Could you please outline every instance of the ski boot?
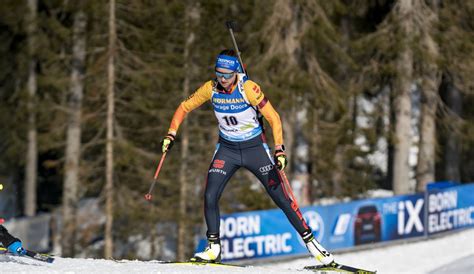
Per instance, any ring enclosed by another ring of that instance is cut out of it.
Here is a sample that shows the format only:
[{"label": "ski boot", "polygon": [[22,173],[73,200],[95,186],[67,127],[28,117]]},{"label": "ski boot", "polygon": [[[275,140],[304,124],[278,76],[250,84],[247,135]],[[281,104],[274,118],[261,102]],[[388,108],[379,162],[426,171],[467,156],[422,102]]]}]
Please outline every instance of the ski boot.
[{"label": "ski boot", "polygon": [[327,251],[315,238],[312,232],[307,233],[309,234],[303,236],[303,239],[309,252],[320,262],[324,265],[326,266],[330,266],[334,263],[334,259],[332,254]]},{"label": "ski boot", "polygon": [[197,253],[189,260],[192,262],[213,263],[220,263],[221,261],[221,245],[220,240],[218,235],[214,234],[208,234],[208,245],[204,251],[202,252]]}]

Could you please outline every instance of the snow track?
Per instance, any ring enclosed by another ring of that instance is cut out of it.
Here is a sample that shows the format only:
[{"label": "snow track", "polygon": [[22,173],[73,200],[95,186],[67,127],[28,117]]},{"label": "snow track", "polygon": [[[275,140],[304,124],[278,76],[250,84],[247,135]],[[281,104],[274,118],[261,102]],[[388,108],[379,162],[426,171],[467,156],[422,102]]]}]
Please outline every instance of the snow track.
[{"label": "snow track", "polygon": [[[341,263],[378,271],[382,274],[391,273],[429,273],[438,274],[443,273],[474,274],[474,229],[469,229],[457,233],[434,239],[409,243],[342,254],[336,254],[336,260]],[[161,264],[156,261],[133,261],[125,260],[117,261],[98,259],[83,259],[57,258],[53,264],[38,262],[27,258],[0,256],[0,273],[65,273],[69,274],[90,273],[175,273],[183,274],[188,273],[194,274],[199,273],[240,273],[253,274],[262,273],[266,274],[275,273],[314,273],[309,271],[300,271],[306,265],[314,265],[315,261],[309,258],[280,262],[243,268],[190,266]]]}]

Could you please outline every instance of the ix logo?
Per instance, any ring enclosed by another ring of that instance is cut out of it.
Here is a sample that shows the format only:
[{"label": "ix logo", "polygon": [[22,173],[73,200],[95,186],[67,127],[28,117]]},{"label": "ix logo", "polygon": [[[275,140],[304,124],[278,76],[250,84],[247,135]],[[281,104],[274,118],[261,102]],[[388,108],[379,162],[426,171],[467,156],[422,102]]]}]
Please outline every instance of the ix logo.
[{"label": "ix logo", "polygon": [[[424,228],[422,222],[420,218],[420,213],[422,209],[424,203],[424,199],[418,199],[414,206],[412,202],[408,200],[404,201],[400,201],[398,204],[398,224],[397,231],[399,235],[408,234],[412,232],[413,228],[415,228],[417,232],[422,232]],[[408,215],[408,219],[406,220],[405,208]]]}]

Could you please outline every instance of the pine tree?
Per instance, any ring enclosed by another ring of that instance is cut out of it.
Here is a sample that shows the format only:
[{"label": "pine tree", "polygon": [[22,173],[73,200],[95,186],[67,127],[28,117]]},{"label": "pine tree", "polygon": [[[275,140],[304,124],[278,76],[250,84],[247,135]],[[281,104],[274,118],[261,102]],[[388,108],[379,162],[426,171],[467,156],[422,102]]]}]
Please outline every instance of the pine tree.
[{"label": "pine tree", "polygon": [[425,191],[426,185],[431,182],[435,182],[436,136],[436,127],[435,123],[437,108],[439,101],[438,89],[440,85],[441,75],[438,65],[440,57],[439,48],[437,42],[434,38],[437,32],[435,32],[438,19],[437,9],[435,6],[433,11],[425,4],[421,2],[421,13],[424,13],[420,27],[421,31],[421,37],[420,42],[425,51],[420,54],[423,58],[420,58],[419,65],[422,77],[421,90],[421,109],[419,130],[420,134],[418,161],[416,170],[417,190],[419,192]]},{"label": "pine tree", "polygon": [[[187,216],[188,214],[188,201],[190,196],[188,184],[189,176],[187,176],[190,163],[188,163],[189,153],[189,147],[190,137],[188,127],[188,120],[186,118],[181,127],[181,155],[179,177],[180,190],[179,201],[179,218],[178,222],[177,249],[177,260],[184,261],[187,257],[189,248],[188,248],[190,240],[189,233],[190,228]],[[184,36],[186,37],[183,52],[184,67],[183,68],[185,72],[193,72],[190,55],[192,46],[196,39],[194,30],[194,26],[199,23],[200,12],[198,4],[189,2],[186,6],[184,24]],[[183,97],[186,98],[190,95],[190,81],[191,73],[185,75],[183,83]]]},{"label": "pine tree", "polygon": [[[390,145],[394,147],[393,158],[389,155],[389,176],[393,183],[393,188],[396,194],[408,193],[414,191],[410,178],[411,168],[408,157],[413,137],[411,122],[413,112],[412,108],[411,95],[417,80],[421,77],[423,85],[423,95],[426,100],[422,102],[423,111],[423,120],[421,124],[423,133],[421,157],[419,168],[420,174],[424,173],[428,176],[434,172],[430,154],[434,146],[432,121],[433,113],[428,109],[437,104],[436,90],[439,80],[437,80],[437,51],[430,28],[434,19],[428,7],[422,1],[398,1],[389,6],[390,11],[377,27],[376,31],[365,36],[358,41],[362,54],[373,60],[372,64],[363,69],[367,81],[365,85],[386,86],[390,87],[393,104],[392,107],[391,132],[388,139]],[[428,179],[419,177],[423,182]]]},{"label": "pine tree", "polygon": [[68,120],[66,136],[66,144],[64,174],[63,201],[62,224],[63,222],[62,237],[62,256],[74,257],[75,251],[77,223],[77,208],[79,196],[78,190],[80,186],[80,176],[81,140],[81,128],[82,102],[84,94],[85,63],[86,53],[86,35],[87,15],[80,5],[74,15],[72,44],[73,42],[71,73],[71,85],[68,98],[67,109]]},{"label": "pine tree", "polygon": [[114,134],[115,106],[115,87],[116,83],[115,74],[116,66],[115,68],[116,48],[117,44],[116,21],[115,15],[116,11],[116,4],[115,0],[109,0],[109,20],[108,24],[109,28],[108,37],[108,51],[107,74],[107,111],[106,122],[107,126],[106,141],[106,181],[105,185],[106,207],[106,214],[105,239],[104,258],[113,258],[113,236],[112,231],[114,211],[113,205],[114,195],[114,181],[113,177],[114,173]]},{"label": "pine tree", "polygon": [[471,22],[474,6],[470,1],[442,3],[438,10],[440,23],[436,27],[440,34],[436,37],[440,48],[441,59],[440,66],[442,73],[442,81],[440,89],[440,94],[443,101],[439,108],[437,122],[439,146],[437,155],[439,160],[436,166],[436,180],[472,181],[473,176],[471,171],[473,163],[471,160],[473,137],[472,131],[473,125],[472,113],[470,113],[472,98],[472,93],[474,86],[471,74],[474,67],[473,58],[473,28]]},{"label": "pine tree", "polygon": [[37,133],[36,111],[37,105],[36,101],[37,85],[37,62],[36,58],[37,28],[37,14],[38,4],[37,0],[28,0],[28,17],[27,24],[28,46],[29,63],[28,68],[28,79],[27,83],[28,93],[27,102],[28,124],[28,143],[26,157],[27,155],[25,170],[26,177],[25,180],[25,215],[30,216],[36,215],[37,201],[36,195],[37,189],[38,142]]},{"label": "pine tree", "polygon": [[[274,102],[282,118],[284,127],[286,144],[290,150],[294,148],[292,144],[295,137],[301,134],[295,132],[296,119],[296,110],[304,106],[305,110],[310,118],[307,122],[311,146],[310,152],[312,180],[323,176],[316,159],[321,159],[322,154],[317,151],[321,145],[321,134],[319,123],[320,119],[318,107],[324,108],[325,102],[329,113],[332,107],[338,107],[340,102],[339,95],[342,89],[321,66],[318,54],[319,46],[326,46],[337,51],[337,47],[330,47],[331,42],[337,44],[337,38],[333,37],[335,31],[333,23],[329,20],[325,10],[318,1],[300,2],[277,1],[273,6],[272,12],[266,21],[261,32],[263,43],[269,48],[265,48],[263,56],[260,61],[260,71],[266,71],[262,75],[265,83],[273,93]],[[304,195],[306,201],[310,200],[308,197],[309,187],[303,186],[306,191]],[[290,160],[293,154],[289,152]],[[321,162],[326,162],[324,158]]]},{"label": "pine tree", "polygon": [[15,202],[10,203],[10,212],[16,213],[21,212],[21,206],[24,205],[22,189],[24,180],[19,175],[24,173],[24,169],[26,145],[25,111],[18,111],[18,109],[25,109],[23,102],[25,102],[25,79],[26,74],[21,70],[22,64],[21,60],[29,60],[22,45],[26,45],[26,37],[24,29],[24,25],[25,18],[17,16],[19,14],[27,14],[26,1],[7,1],[3,3],[3,9],[0,9],[0,53],[2,57],[0,60],[1,65],[0,70],[0,163],[0,173],[4,176],[10,179],[10,183],[4,182],[5,187],[4,192],[14,193],[18,193]]}]

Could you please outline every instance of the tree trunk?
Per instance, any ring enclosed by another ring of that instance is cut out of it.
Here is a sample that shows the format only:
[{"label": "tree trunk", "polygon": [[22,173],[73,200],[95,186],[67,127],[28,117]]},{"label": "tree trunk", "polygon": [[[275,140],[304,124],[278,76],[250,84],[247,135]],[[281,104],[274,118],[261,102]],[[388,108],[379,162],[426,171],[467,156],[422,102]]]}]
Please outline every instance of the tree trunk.
[{"label": "tree trunk", "polygon": [[37,21],[36,23],[38,0],[28,0],[28,10],[29,8],[27,23],[27,39],[29,57],[27,91],[28,89],[27,106],[28,119],[27,140],[27,147],[25,173],[25,191],[24,208],[26,216],[34,216],[36,213],[36,208],[37,174],[37,157],[38,159],[37,142],[36,115],[36,104],[35,104],[37,89],[36,65],[37,66],[35,45],[36,43]]},{"label": "tree trunk", "polygon": [[425,79],[426,83],[423,84],[422,91],[421,119],[420,124],[420,139],[416,174],[417,184],[417,192],[424,192],[427,184],[435,181],[435,163],[436,157],[435,153],[436,147],[436,128],[435,124],[437,104],[437,89],[438,83],[436,75],[430,75],[428,79]]},{"label": "tree trunk", "polygon": [[296,116],[297,114],[295,104],[296,96],[291,95],[289,99],[288,103],[290,107],[287,113],[281,119],[284,136],[284,142],[286,150],[286,154],[289,160],[288,165],[285,170],[286,173],[290,181],[292,187],[295,192],[295,197],[299,202],[301,195],[300,187],[293,184],[295,182],[294,177],[295,172],[292,168],[296,162],[295,155],[296,146],[295,142],[296,132],[296,126],[297,122]]},{"label": "tree trunk", "polygon": [[[441,179],[460,182],[461,178],[460,170],[461,162],[461,149],[460,138],[456,129],[448,129],[451,127],[455,127],[457,123],[454,123],[448,127],[446,134],[444,147],[442,155],[442,173],[443,175]],[[452,77],[447,73],[443,75],[442,80],[441,91],[445,101],[450,110],[459,117],[461,117],[462,111],[462,96],[460,90],[454,85]]]},{"label": "tree trunk", "polygon": [[[319,128],[319,121],[318,110],[314,109],[309,109],[310,117],[311,130],[310,149],[310,174],[309,179],[310,203],[312,204],[315,199],[313,189],[313,182],[317,182],[317,187],[321,188],[321,182],[317,178],[318,166],[319,148],[321,144],[321,138]],[[321,193],[321,189],[318,189],[317,194]]]},{"label": "tree trunk", "polygon": [[395,88],[396,96],[394,105],[396,114],[395,129],[395,136],[393,178],[394,194],[406,194],[410,192],[409,177],[410,168],[409,163],[409,152],[411,144],[411,103],[410,92],[412,83],[413,67],[413,53],[410,47],[413,28],[412,16],[413,4],[412,0],[400,0],[395,7],[402,31],[401,36],[405,38],[401,43],[402,48],[397,61],[397,76],[395,80]]},{"label": "tree trunk", "polygon": [[[394,170],[394,150],[395,152],[394,137],[391,131],[387,138],[387,175],[383,183],[383,188],[387,190],[394,190],[393,184]],[[390,84],[389,97],[389,124],[392,129],[395,124],[396,117],[395,108],[395,93],[394,86]]]},{"label": "tree trunk", "polygon": [[424,43],[427,49],[427,52],[433,61],[427,65],[422,85],[422,90],[420,132],[420,138],[418,160],[416,174],[418,192],[424,192],[427,184],[435,181],[436,140],[436,117],[438,98],[439,78],[439,70],[436,64],[439,55],[438,46],[429,33],[424,33]]},{"label": "tree trunk", "polygon": [[[308,117],[307,117],[310,112],[308,110],[308,103],[302,98],[298,98],[300,99],[296,102],[300,107],[299,109],[295,109],[295,123],[296,127],[294,135],[295,137],[295,144],[293,150],[294,151],[293,156],[289,159],[293,159],[293,172],[292,179],[300,182],[299,186],[300,190],[298,196],[298,202],[301,207],[310,205],[311,201],[310,180],[308,164],[310,161],[310,151],[309,146],[310,142],[305,138],[303,138],[304,134],[304,127],[307,122],[308,124]],[[302,148],[305,148],[305,151],[301,151]]]},{"label": "tree trunk", "polygon": [[79,175],[79,167],[81,144],[81,119],[83,94],[85,71],[86,45],[86,30],[87,18],[84,12],[81,10],[75,14],[73,30],[73,55],[70,92],[68,100],[68,120],[66,136],[66,144],[63,193],[63,214],[62,218],[63,222],[62,237],[62,256],[71,257],[75,257],[76,225],[76,212],[78,197]]},{"label": "tree trunk", "polygon": [[333,197],[341,197],[343,194],[343,188],[342,186],[344,178],[344,172],[345,164],[344,157],[346,145],[342,144],[339,144],[336,148],[334,158],[335,170],[333,170],[332,174],[331,179],[333,183],[331,193]]},{"label": "tree trunk", "polygon": [[105,239],[104,258],[113,258],[113,237],[112,233],[113,217],[113,200],[114,196],[113,181],[113,159],[114,127],[114,104],[115,97],[114,93],[115,87],[115,65],[116,43],[117,37],[116,30],[115,7],[115,0],[109,0],[109,20],[108,55],[107,78],[107,114],[106,123],[107,127],[106,144],[106,179],[105,192],[106,206],[105,210],[106,214],[105,235]]},{"label": "tree trunk", "polygon": [[[181,127],[181,163],[179,175],[180,192],[179,215],[177,245],[177,259],[180,261],[186,260],[187,256],[187,252],[190,241],[188,236],[190,230],[188,220],[189,217],[187,208],[188,194],[187,178],[189,153],[189,133],[188,120],[185,119]],[[196,23],[192,21],[199,20],[199,9],[196,4],[189,4],[186,9],[185,25],[186,37],[184,48],[183,57],[185,61],[183,70],[187,72],[192,71],[192,67],[190,53],[195,37],[192,27]],[[186,73],[183,84],[183,98],[187,98],[190,93],[190,80],[192,74]]]},{"label": "tree trunk", "polygon": [[[186,118],[182,123],[181,132],[181,158],[179,176],[180,193],[179,210],[178,230],[177,245],[177,260],[182,261],[186,260],[186,256],[188,239],[189,231],[187,219],[187,205],[188,195],[187,176],[188,166],[189,144],[189,135],[188,122]],[[186,77],[183,89],[184,93],[189,92],[189,78],[187,75]],[[186,64],[184,67],[187,68]]]},{"label": "tree trunk", "polygon": [[[334,160],[335,168],[332,173],[331,178],[333,183],[332,196],[341,197],[344,193],[343,185],[346,180],[346,169],[347,164],[345,158],[347,151],[354,142],[354,139],[350,143],[342,142],[338,143],[335,150]],[[357,100],[356,96],[352,94],[351,87],[347,84],[344,88],[350,96],[347,101],[347,118],[354,123],[351,128],[353,135],[357,126],[356,122],[357,118],[357,114],[356,110]],[[349,15],[345,15],[340,18],[342,45],[341,47],[345,53],[347,53],[350,39],[350,26],[351,24]],[[343,79],[349,75],[347,63],[342,62],[338,65],[341,72],[342,78],[339,79],[340,83],[344,83],[348,82],[347,79]]]}]

